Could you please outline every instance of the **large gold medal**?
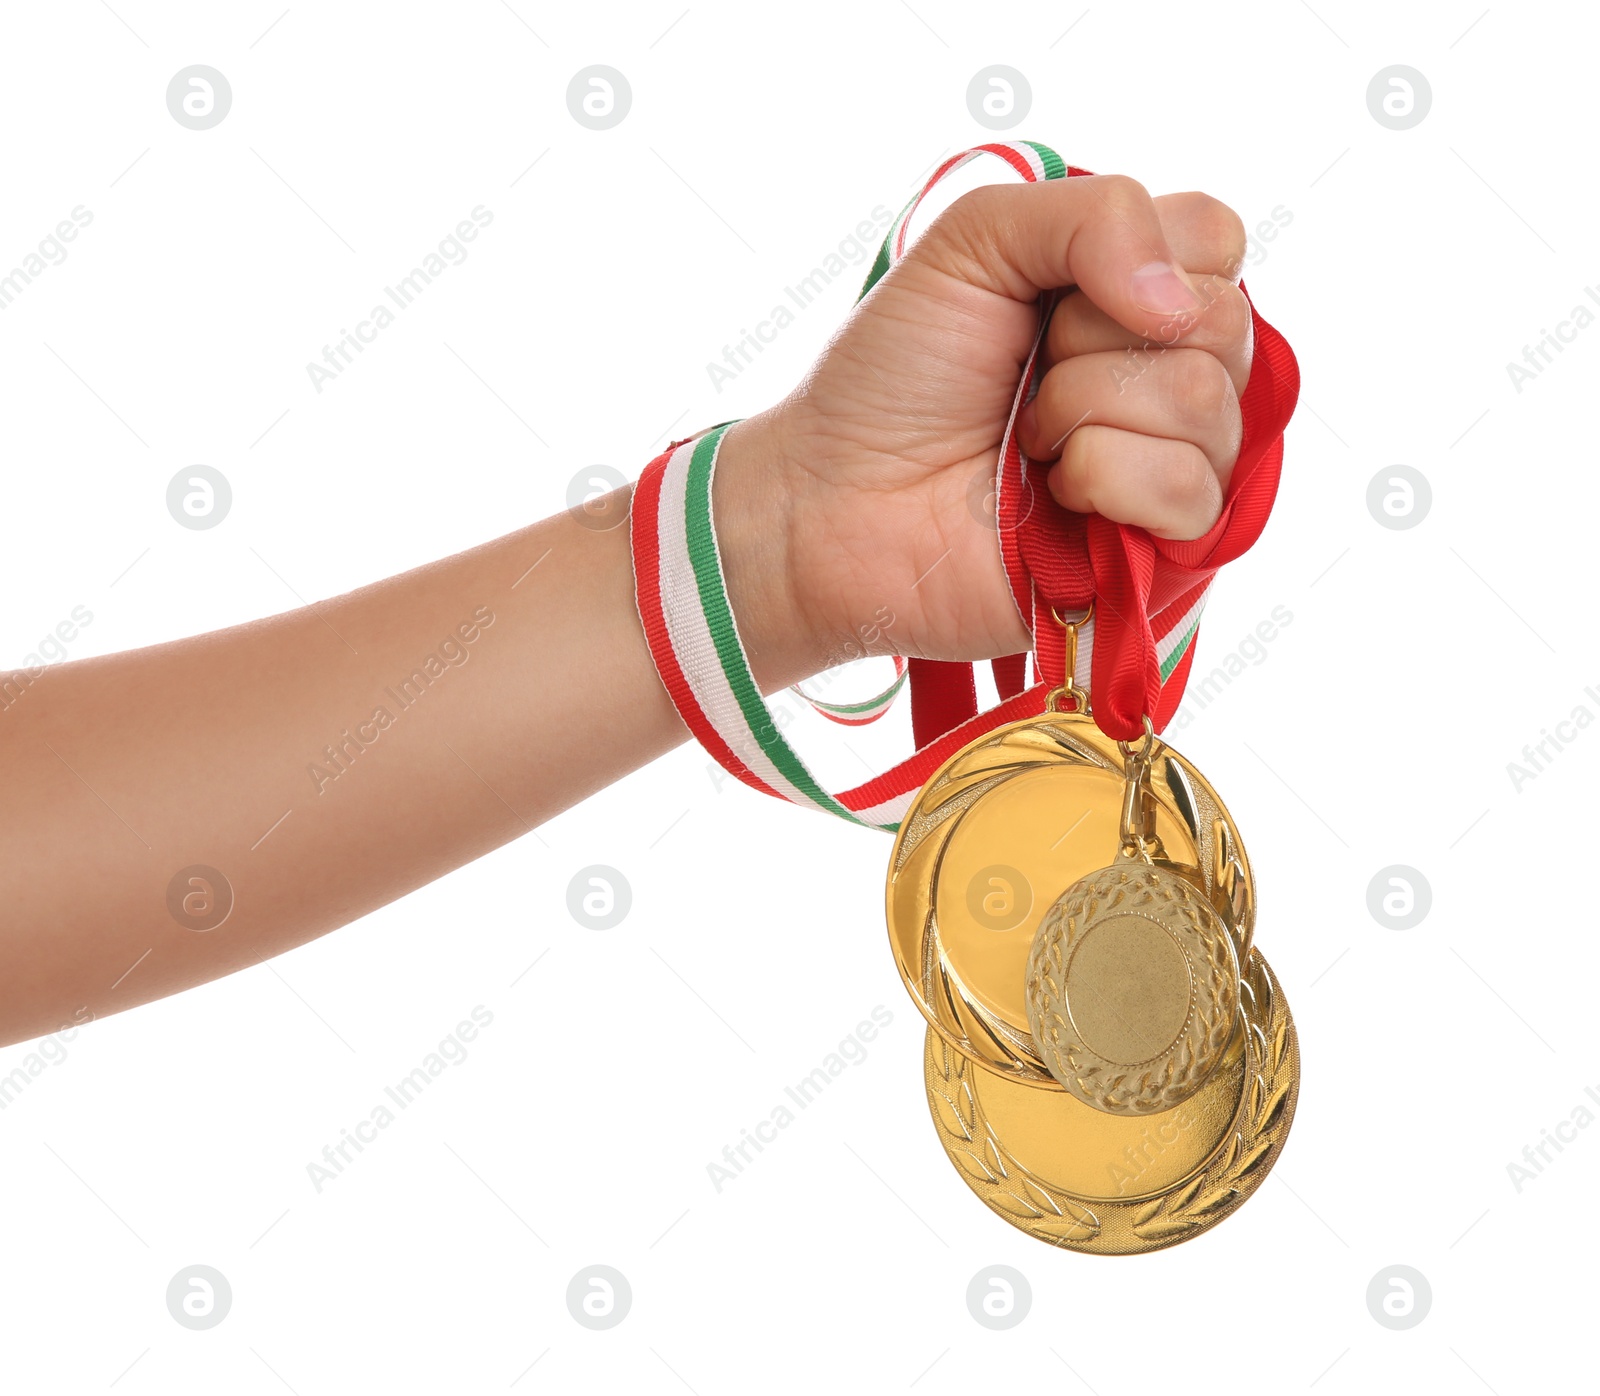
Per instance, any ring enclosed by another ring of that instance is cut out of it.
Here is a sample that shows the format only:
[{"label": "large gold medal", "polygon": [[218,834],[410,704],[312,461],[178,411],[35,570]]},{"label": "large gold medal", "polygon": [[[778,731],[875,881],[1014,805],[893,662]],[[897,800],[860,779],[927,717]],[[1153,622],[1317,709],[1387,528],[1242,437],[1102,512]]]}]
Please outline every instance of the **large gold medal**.
[{"label": "large gold medal", "polygon": [[1260,1184],[1286,1138],[1298,1092],[1299,1058],[1293,1025],[1280,988],[1253,945],[1256,910],[1251,868],[1233,819],[1203,776],[1150,732],[1136,749],[1104,736],[1088,713],[1087,695],[1070,685],[1050,698],[1072,697],[1077,708],[1008,724],[970,743],[935,771],[908,809],[897,836],[886,887],[891,944],[904,982],[929,1025],[924,1066],[930,1107],[945,1151],[980,1199],[1013,1224],[1052,1244],[1098,1253],[1133,1253],[1175,1244],[1222,1220]]}]

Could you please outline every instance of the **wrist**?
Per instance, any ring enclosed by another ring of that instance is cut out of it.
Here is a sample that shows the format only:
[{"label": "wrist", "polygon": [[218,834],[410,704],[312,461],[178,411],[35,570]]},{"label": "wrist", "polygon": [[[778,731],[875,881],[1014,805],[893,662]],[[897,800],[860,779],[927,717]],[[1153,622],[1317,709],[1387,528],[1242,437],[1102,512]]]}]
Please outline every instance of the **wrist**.
[{"label": "wrist", "polygon": [[767,694],[805,679],[827,667],[828,641],[796,585],[797,507],[802,477],[790,457],[780,409],[774,408],[729,426],[720,444],[713,486],[715,529],[731,610],[756,683]]}]

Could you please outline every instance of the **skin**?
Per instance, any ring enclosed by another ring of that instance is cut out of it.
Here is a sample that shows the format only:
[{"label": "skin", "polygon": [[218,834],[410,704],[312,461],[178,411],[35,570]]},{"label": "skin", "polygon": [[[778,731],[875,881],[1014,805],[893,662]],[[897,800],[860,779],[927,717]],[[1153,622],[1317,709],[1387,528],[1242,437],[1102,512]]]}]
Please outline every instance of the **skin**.
[{"label": "skin", "polygon": [[[0,713],[0,750],[9,798],[1,804],[0,1042],[13,1043],[149,1001],[249,966],[353,920],[520,835],[687,739],[652,665],[635,609],[624,490],[596,517],[559,515],[440,562],[299,610],[188,640],[49,667]],[[1113,176],[979,189],[951,206],[872,292],[789,397],[729,431],[719,460],[714,501],[731,598],[758,682],[768,693],[825,669],[885,604],[897,619],[876,648],[909,656],[977,660],[1030,647],[992,545],[968,504],[974,480],[992,473],[1043,288],[1075,287],[1058,305],[1047,338],[1048,374],[1018,429],[1060,503],[1177,538],[1199,537],[1216,519],[1241,438],[1238,399],[1250,370],[1249,314],[1235,283],[1246,245],[1239,218],[1199,193],[1152,199],[1137,182]],[[212,931],[188,930],[168,912],[168,884],[193,864],[220,869],[233,889],[233,912]],[[405,708],[393,694],[430,653],[440,674]],[[599,744],[584,740],[595,711],[624,706],[632,718]],[[344,743],[342,774],[323,749]]]}]

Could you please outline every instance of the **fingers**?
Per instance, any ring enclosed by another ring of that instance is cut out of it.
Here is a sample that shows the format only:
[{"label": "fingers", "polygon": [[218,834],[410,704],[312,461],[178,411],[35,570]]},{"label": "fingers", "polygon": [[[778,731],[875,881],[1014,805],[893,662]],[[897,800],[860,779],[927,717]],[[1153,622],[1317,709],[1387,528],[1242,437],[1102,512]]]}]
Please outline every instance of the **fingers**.
[{"label": "fingers", "polygon": [[1141,526],[1157,536],[1176,539],[1198,538],[1214,524],[1222,507],[1222,488],[1205,453],[1192,443],[1091,424],[1080,427],[1069,436],[1062,459],[1052,468],[1047,481],[1052,495],[1063,507],[1082,513],[1097,513],[1113,521]]},{"label": "fingers", "polygon": [[1246,248],[1243,226],[1233,212],[1209,196],[1189,192],[1154,201],[1142,185],[1123,176],[1093,176],[1034,184],[989,186],[965,195],[934,223],[904,260],[965,285],[1027,304],[1043,290],[1075,287],[1055,311],[1045,346],[1050,369],[1017,423],[1022,446],[1037,459],[1061,457],[1048,476],[1051,492],[1061,505],[1174,538],[1197,538],[1216,521],[1242,436],[1238,397],[1248,378],[1251,349],[1250,309],[1235,284]]},{"label": "fingers", "polygon": [[1216,357],[1199,350],[1179,348],[1139,362],[1119,353],[1083,355],[1059,363],[1046,374],[1028,413],[1019,418],[1019,436],[1023,447],[1034,460],[1050,460],[1061,452],[1070,434],[1087,422],[1187,442],[1201,451],[1224,487],[1231,472],[1243,434],[1238,396],[1229,377]]},{"label": "fingers", "polygon": [[1241,290],[1224,276],[1217,274],[1196,277],[1196,285],[1207,305],[1185,329],[1185,320],[1176,321],[1165,341],[1133,340],[1123,327],[1081,294],[1070,295],[1058,304],[1052,316],[1045,345],[1045,364],[1056,364],[1075,355],[1092,354],[1121,349],[1149,353],[1175,346],[1204,350],[1218,358],[1226,370],[1237,392],[1242,393],[1248,380],[1253,350],[1253,324],[1249,304]]},{"label": "fingers", "polygon": [[1124,176],[1112,175],[983,187],[966,194],[940,216],[911,250],[906,260],[919,262],[968,284],[1027,303],[1042,290],[1075,285],[1125,330],[1143,338],[1170,337],[1174,318],[1199,312],[1204,304],[1168,242],[1154,201],[1142,185]]},{"label": "fingers", "polygon": [[[1161,342],[1205,349],[1217,355],[1227,368],[1237,391],[1242,392],[1248,379],[1253,347],[1253,327],[1249,306],[1237,284],[1247,246],[1245,229],[1237,213],[1219,200],[1203,193],[1189,192],[1162,196],[1153,200],[1170,248],[1200,293],[1204,306],[1192,321],[1185,317],[1173,323]],[[1069,295],[1055,309],[1045,347],[1045,364],[1052,364],[1073,354],[1100,352],[1120,347],[1143,347],[1126,329],[1084,295]]]},{"label": "fingers", "polygon": [[1197,191],[1158,196],[1153,201],[1174,256],[1193,275],[1220,275],[1236,283],[1241,273],[1247,248],[1247,235],[1240,216],[1222,201]]}]

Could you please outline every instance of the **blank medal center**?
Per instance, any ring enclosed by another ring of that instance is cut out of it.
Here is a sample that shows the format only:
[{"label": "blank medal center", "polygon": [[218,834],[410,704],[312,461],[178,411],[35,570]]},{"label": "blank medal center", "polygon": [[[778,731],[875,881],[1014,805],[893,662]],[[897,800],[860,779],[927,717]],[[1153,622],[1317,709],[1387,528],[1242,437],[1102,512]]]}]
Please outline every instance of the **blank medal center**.
[{"label": "blank medal center", "polygon": [[1191,997],[1190,969],[1182,949],[1163,927],[1141,916],[1127,915],[1112,918],[1092,928],[1076,948],[1068,970],[1064,991],[1072,1022],[1085,1046],[1108,1062],[1131,1065],[1149,1060],[1173,1046],[1188,1017]]}]

